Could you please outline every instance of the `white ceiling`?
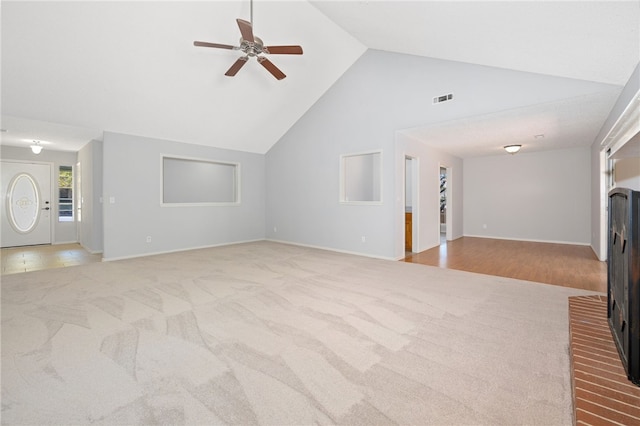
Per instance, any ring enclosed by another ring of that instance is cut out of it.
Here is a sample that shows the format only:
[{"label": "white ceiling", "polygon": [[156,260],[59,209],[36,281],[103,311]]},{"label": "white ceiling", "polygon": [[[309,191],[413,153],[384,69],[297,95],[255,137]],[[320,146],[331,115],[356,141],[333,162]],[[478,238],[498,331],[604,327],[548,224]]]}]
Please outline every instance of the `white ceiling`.
[{"label": "white ceiling", "polygon": [[118,2],[2,1],[2,116],[2,144],[27,146],[33,138],[49,142],[48,149],[77,150],[104,130],[261,153],[266,152],[368,48],[384,50],[615,85],[616,91],[544,104],[405,131],[415,138],[447,141],[449,151],[463,157],[489,154],[500,145],[498,129],[508,128],[511,135],[545,133],[535,149],[554,149],[591,143],[608,114],[618,92],[640,60],[640,1],[497,2],[475,1],[258,1],[254,4],[254,32],[268,44],[302,44],[303,56],[272,55],[270,59],[289,76],[278,82],[253,60],[232,79],[223,75],[239,55],[231,51],[193,47],[194,39],[234,45],[240,37],[235,18],[250,19],[248,0],[179,2],[147,1]]},{"label": "white ceiling", "polygon": [[640,58],[640,1],[456,1],[312,1],[313,5],[369,48],[564,77],[621,85],[625,84]]},{"label": "white ceiling", "polygon": [[[234,51],[193,47],[194,40],[236,45],[241,37],[235,18],[250,19],[249,3],[245,1],[211,2],[154,2],[142,1],[120,2],[20,2],[2,1],[2,114],[12,118],[33,120],[100,131],[110,131],[261,153],[266,152],[366,49],[306,1],[278,2],[257,2],[254,6],[254,32],[269,45],[301,44],[305,55],[272,55],[271,60],[287,74],[286,80],[278,81],[252,59],[233,79],[223,75],[241,54]],[[76,150],[88,141],[77,139],[53,139],[43,124],[33,137],[51,142],[50,147]],[[7,132],[2,134],[3,143],[17,143],[12,135],[23,135],[28,129],[13,129],[6,126]]]},{"label": "white ceiling", "polygon": [[450,121],[430,126],[403,130],[402,133],[434,146],[446,149],[449,153],[462,158],[480,156],[503,154],[502,147],[514,144],[520,144],[526,152],[533,152],[590,145],[603,124],[603,118],[607,117],[616,98],[617,92],[603,92],[550,102],[479,116]]}]

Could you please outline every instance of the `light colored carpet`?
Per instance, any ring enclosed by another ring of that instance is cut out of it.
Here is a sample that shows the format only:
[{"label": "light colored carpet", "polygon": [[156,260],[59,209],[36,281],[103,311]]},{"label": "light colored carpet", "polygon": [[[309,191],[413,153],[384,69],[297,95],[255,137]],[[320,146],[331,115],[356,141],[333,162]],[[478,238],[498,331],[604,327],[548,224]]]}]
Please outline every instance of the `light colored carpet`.
[{"label": "light colored carpet", "polygon": [[274,243],[260,242],[2,277],[2,423],[7,424],[329,424],[370,425],[403,424],[526,424],[555,425],[572,423],[568,343],[567,296],[593,294],[579,290],[413,264],[372,259]]}]

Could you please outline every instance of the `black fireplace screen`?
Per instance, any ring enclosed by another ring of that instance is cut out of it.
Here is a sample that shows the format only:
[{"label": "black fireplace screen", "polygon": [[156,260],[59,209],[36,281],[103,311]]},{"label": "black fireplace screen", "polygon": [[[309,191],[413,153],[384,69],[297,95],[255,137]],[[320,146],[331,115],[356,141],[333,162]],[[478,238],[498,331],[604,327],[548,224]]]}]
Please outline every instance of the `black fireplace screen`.
[{"label": "black fireplace screen", "polygon": [[616,345],[629,379],[634,383],[640,386],[640,234],[639,230],[640,222],[640,192],[622,188],[616,188],[609,192],[609,226],[608,249],[608,322]]}]

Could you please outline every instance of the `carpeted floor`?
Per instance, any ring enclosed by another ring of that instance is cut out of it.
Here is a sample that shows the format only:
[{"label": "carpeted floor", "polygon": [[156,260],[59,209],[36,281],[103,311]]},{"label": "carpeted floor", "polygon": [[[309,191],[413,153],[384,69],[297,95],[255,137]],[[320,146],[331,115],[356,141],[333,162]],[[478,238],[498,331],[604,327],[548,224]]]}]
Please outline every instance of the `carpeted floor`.
[{"label": "carpeted floor", "polygon": [[572,424],[568,347],[567,296],[593,294],[580,290],[399,262],[379,260],[267,242],[259,242],[2,277],[2,424],[10,424],[336,424],[363,425],[402,424],[528,424]]}]

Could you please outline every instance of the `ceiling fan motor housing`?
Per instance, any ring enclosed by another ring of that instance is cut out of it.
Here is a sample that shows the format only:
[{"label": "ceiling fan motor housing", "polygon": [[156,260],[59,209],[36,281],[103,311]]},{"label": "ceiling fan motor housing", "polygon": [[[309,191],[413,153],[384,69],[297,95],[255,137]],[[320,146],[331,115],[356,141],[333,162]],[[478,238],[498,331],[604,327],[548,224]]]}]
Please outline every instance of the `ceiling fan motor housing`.
[{"label": "ceiling fan motor housing", "polygon": [[265,52],[264,47],[263,41],[258,37],[254,37],[254,42],[250,41],[240,38],[240,50],[246,54],[251,57],[256,56],[264,52]]}]

